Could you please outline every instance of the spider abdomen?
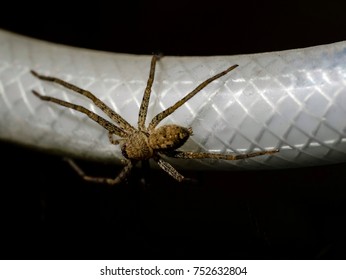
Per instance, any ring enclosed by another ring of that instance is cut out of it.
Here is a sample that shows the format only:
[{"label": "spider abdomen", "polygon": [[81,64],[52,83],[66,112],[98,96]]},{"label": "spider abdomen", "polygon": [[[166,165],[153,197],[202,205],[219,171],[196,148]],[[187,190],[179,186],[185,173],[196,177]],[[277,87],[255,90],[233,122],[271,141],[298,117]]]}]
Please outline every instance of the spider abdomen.
[{"label": "spider abdomen", "polygon": [[155,150],[174,150],[182,146],[187,140],[192,133],[191,128],[187,128],[175,125],[164,125],[154,130],[149,136],[148,141],[151,148]]}]

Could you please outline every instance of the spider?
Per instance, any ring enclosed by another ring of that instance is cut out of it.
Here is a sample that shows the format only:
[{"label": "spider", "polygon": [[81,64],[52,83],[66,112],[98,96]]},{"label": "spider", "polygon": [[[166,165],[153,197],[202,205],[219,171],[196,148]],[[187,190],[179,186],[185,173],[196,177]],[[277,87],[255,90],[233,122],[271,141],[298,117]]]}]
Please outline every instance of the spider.
[{"label": "spider", "polygon": [[[125,166],[119,174],[114,178],[94,177],[86,175],[78,165],[70,159],[68,161],[72,167],[84,180],[113,185],[120,183],[127,177],[135,164],[140,161],[145,161],[153,158],[161,168],[176,180],[180,182],[185,179],[174,167],[162,158],[162,155],[174,158],[185,159],[207,159],[205,158],[228,160],[235,160],[258,156],[267,154],[268,156],[279,151],[276,149],[235,155],[227,154],[200,152],[189,152],[176,150],[185,143],[192,134],[192,128],[187,128],[173,124],[169,124],[157,127],[161,121],[174,112],[185,103],[213,81],[225,75],[239,65],[234,65],[204,81],[184,97],[173,105],[156,115],[146,128],[145,124],[150,96],[155,74],[156,63],[160,56],[154,55],[151,60],[150,72],[139,111],[138,122],[138,129],[133,126],[98,98],[88,91],[55,77],[41,75],[32,70],[31,73],[36,77],[41,80],[53,82],[78,93],[88,98],[110,118],[116,125],[89,110],[84,107],[61,100],[53,97],[41,95],[37,91],[32,90],[33,94],[43,101],[49,101],[80,112],[84,114],[107,130],[110,143],[116,145],[120,145],[122,153],[125,159]],[[114,136],[120,137],[115,140]]]}]

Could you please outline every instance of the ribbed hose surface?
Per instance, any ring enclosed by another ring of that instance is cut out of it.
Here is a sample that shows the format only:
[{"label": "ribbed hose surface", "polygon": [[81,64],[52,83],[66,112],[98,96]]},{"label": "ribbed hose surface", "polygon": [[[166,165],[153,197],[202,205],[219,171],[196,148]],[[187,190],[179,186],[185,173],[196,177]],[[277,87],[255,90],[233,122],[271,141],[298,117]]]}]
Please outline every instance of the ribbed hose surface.
[{"label": "ribbed hose surface", "polygon": [[[250,55],[203,57],[164,57],[158,62],[148,114],[147,123],[159,112],[173,104],[202,81],[234,64],[240,64],[238,68],[208,86],[162,123],[172,123],[193,128],[194,134],[182,150],[241,153],[261,149],[279,148],[280,152],[273,156],[265,156],[239,161],[185,160],[174,160],[174,164],[187,168],[203,169],[264,168],[281,168],[327,164],[346,161],[346,42],[303,49]],[[56,85],[36,79],[28,72],[33,69],[40,73],[58,77],[91,91],[132,124],[137,125],[138,111],[149,72],[150,56],[106,53],[57,45],[20,36],[0,30],[0,138],[11,141],[74,156],[109,161],[120,161],[122,157],[119,147],[110,144],[105,130],[82,114],[38,99],[31,93],[31,89],[74,103],[80,104],[103,116],[101,112],[84,97]]]}]

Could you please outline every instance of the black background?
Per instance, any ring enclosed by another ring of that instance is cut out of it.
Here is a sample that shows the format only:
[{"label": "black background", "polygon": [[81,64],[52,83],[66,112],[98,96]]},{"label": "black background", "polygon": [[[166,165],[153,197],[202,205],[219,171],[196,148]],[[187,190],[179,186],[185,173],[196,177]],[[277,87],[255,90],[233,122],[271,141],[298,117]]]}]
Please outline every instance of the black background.
[{"label": "black background", "polygon": [[[163,259],[345,259],[345,185],[344,180],[345,164],[297,169],[270,171],[214,172],[183,172],[185,176],[197,179],[198,183],[177,183],[161,171],[152,170],[148,176],[149,184],[144,188],[140,181],[144,174],[140,169],[136,169],[126,184],[110,187],[83,182],[59,157],[0,141],[1,161],[1,241],[0,258],[5,259]],[[281,50],[346,40],[345,2],[339,1],[318,2],[314,1],[299,2],[227,1],[124,1],[120,3],[103,1],[76,3],[63,0],[54,2],[8,3],[1,7],[0,28],[49,41],[76,46],[107,51],[146,54],[161,52],[167,55],[227,55]],[[115,175],[121,168],[98,163],[80,162],[89,173],[99,175]]]}]

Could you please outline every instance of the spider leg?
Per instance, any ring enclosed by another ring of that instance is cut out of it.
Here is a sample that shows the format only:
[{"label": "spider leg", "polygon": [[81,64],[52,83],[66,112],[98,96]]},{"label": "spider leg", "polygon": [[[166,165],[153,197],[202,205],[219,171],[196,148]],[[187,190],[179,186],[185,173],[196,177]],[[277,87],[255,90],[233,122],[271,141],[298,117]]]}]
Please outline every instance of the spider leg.
[{"label": "spider leg", "polygon": [[67,107],[85,114],[90,118],[106,129],[111,133],[115,134],[121,137],[127,137],[127,133],[122,129],[116,126],[105,119],[101,117],[82,106],[77,105],[58,99],[48,96],[44,96],[33,90],[33,94],[42,100],[52,102],[58,104],[62,106]]},{"label": "spider leg", "polygon": [[119,145],[122,141],[124,139],[114,139],[113,136],[114,134],[111,132],[109,132],[108,135],[109,140],[111,144],[115,145]]},{"label": "spider leg", "polygon": [[159,58],[159,56],[157,55],[153,55],[151,62],[150,72],[146,87],[141,104],[139,112],[138,123],[138,129],[144,131],[146,131],[145,124],[147,113],[151,90],[154,79],[155,73],[155,69],[156,63]]},{"label": "spider leg", "polygon": [[179,173],[174,167],[167,162],[163,160],[160,156],[155,156],[154,159],[162,169],[175,179],[180,182],[181,182],[184,180],[184,176]]},{"label": "spider leg", "polygon": [[213,159],[234,160],[236,160],[248,158],[255,157],[263,155],[271,155],[280,151],[278,149],[274,149],[272,150],[253,152],[246,154],[235,154],[237,155],[229,154],[205,153],[201,152],[189,152],[177,151],[165,152],[164,154],[170,157],[176,158],[187,159],[204,159],[208,158]]},{"label": "spider leg", "polygon": [[84,180],[97,183],[102,183],[106,184],[111,185],[119,184],[120,183],[127,177],[135,163],[136,162],[130,161],[131,160],[126,161],[126,165],[118,175],[118,176],[114,178],[96,177],[86,175],[82,169],[71,159],[66,159],[66,160],[72,168],[72,169],[76,171],[76,173],[84,179]]},{"label": "spider leg", "polygon": [[177,109],[190,99],[205,87],[213,81],[225,75],[229,72],[237,67],[239,65],[233,65],[227,69],[217,74],[203,82],[199,85],[192,91],[189,93],[184,97],[173,105],[155,116],[151,121],[148,127],[148,131],[153,131],[158,124],[165,118],[171,114]]},{"label": "spider leg", "polygon": [[31,73],[36,77],[42,80],[53,82],[78,93],[88,98],[109,117],[118,124],[119,124],[122,129],[129,131],[133,131],[136,129],[135,128],[131,126],[128,122],[115,112],[103,102],[95,96],[90,92],[82,89],[74,85],[64,81],[58,78],[54,77],[47,76],[41,75],[36,72],[32,70],[31,69]]}]

